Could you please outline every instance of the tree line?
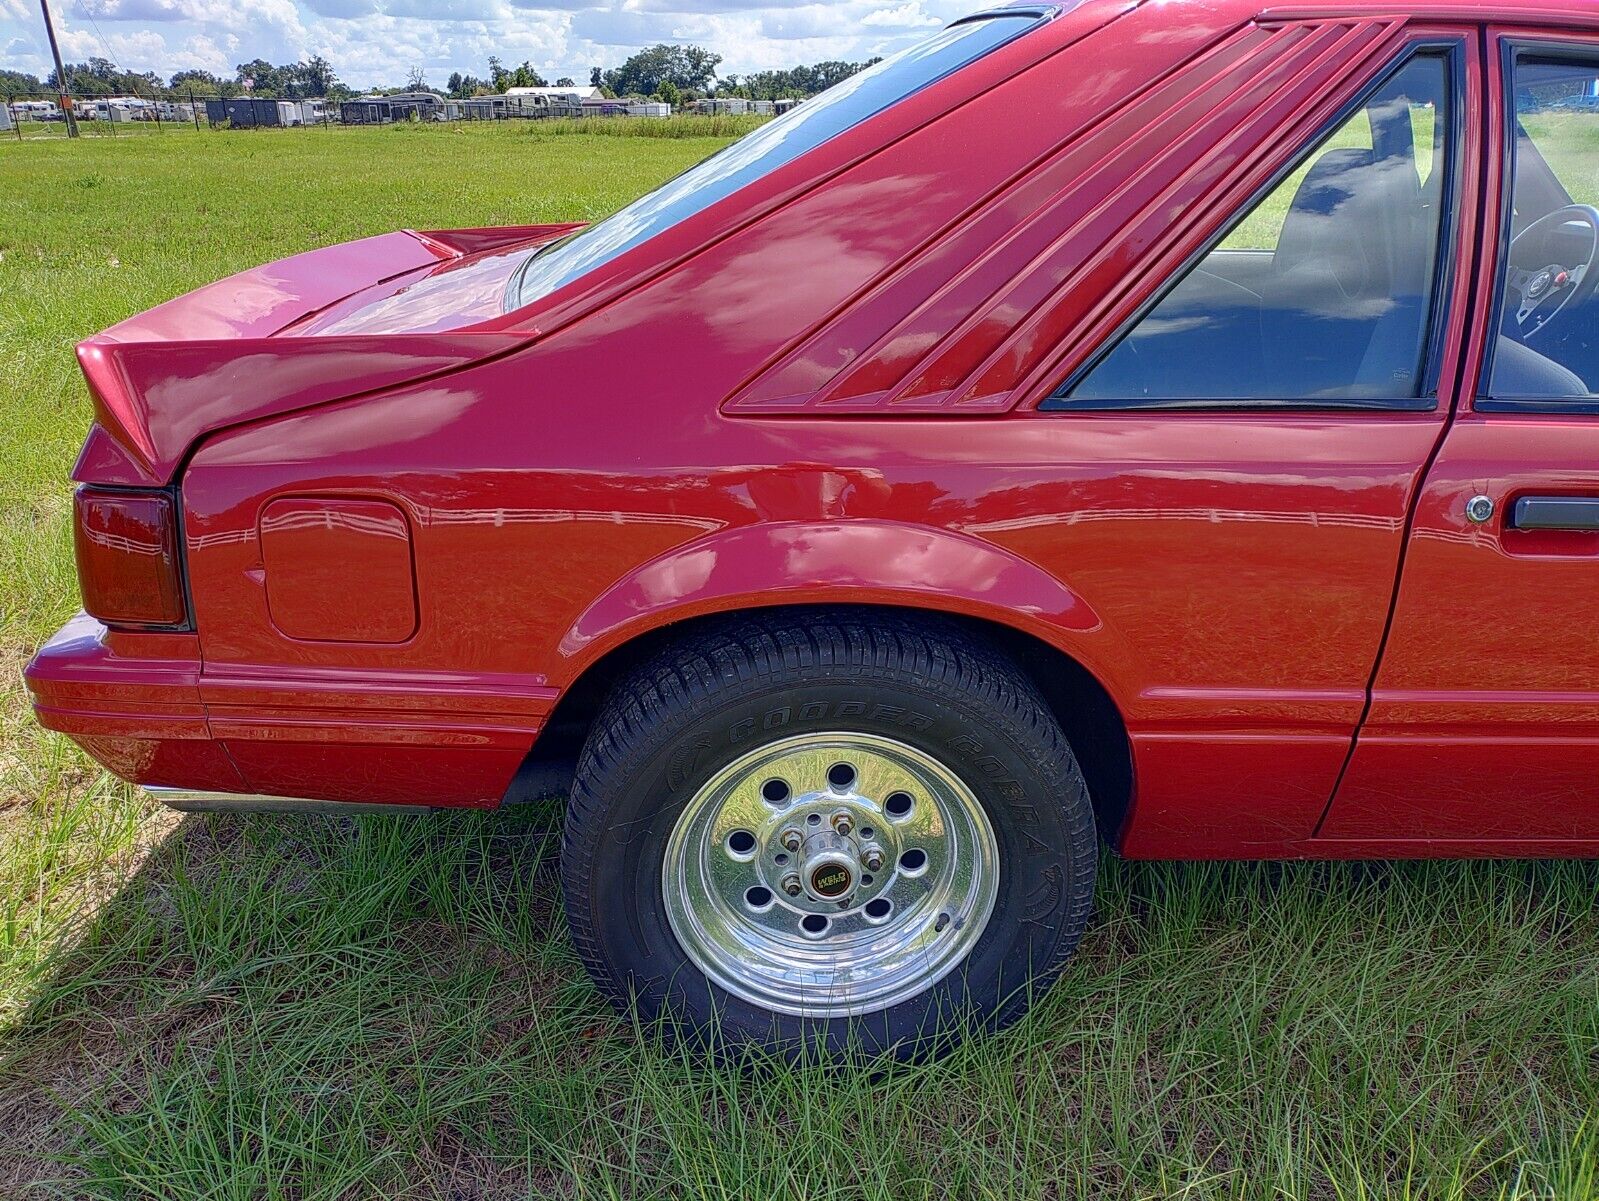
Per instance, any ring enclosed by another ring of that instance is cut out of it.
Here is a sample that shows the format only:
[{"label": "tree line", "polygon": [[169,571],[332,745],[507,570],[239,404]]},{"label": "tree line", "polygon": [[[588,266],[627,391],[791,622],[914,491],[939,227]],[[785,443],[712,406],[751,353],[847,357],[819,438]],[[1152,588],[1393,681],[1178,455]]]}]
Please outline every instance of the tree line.
[{"label": "tree line", "polygon": [[[165,80],[154,72],[127,72],[105,57],[65,65],[65,88],[53,70],[43,77],[0,68],[0,94],[55,93],[65,90],[80,96],[131,95],[149,98],[181,98],[190,93],[206,95],[346,99],[357,94],[339,79],[331,63],[319,54],[304,61],[276,65],[259,58],[237,65],[232,79],[199,69],[181,70]],[[717,78],[722,57],[700,46],[661,44],[640,50],[616,68],[592,67],[588,83],[609,97],[649,98],[677,105],[712,96],[768,100],[810,97],[880,60],[876,58],[857,63],[838,61]],[[498,56],[490,56],[485,77],[453,71],[443,88],[452,99],[502,93],[508,88],[553,86],[529,61],[508,68]],[[433,90],[424,71],[413,67],[404,83],[372,90],[377,94]],[[552,84],[558,87],[577,87],[572,76],[557,77]]]},{"label": "tree line", "polygon": [[182,70],[165,80],[154,72],[127,72],[106,58],[94,57],[85,62],[64,64],[65,88],[53,69],[42,78],[31,74],[0,69],[0,92],[11,94],[34,92],[55,94],[64,90],[79,96],[135,96],[152,99],[181,99],[190,92],[228,97],[252,94],[269,97],[345,99],[356,94],[339,80],[331,64],[319,54],[306,61],[274,66],[262,58],[237,65],[233,79],[202,70]]},{"label": "tree line", "polygon": [[855,73],[882,60],[874,58],[861,62],[828,61],[812,65],[716,78],[722,57],[698,46],[660,44],[641,50],[615,69],[592,68],[590,84],[609,95],[651,97],[676,104],[708,96],[721,96],[763,100],[800,99],[817,94]]}]

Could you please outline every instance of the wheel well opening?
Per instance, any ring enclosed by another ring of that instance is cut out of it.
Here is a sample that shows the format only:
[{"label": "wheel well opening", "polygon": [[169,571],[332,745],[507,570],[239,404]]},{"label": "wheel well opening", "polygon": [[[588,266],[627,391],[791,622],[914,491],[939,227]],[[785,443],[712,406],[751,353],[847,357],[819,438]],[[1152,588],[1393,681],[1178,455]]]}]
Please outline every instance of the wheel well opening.
[{"label": "wheel well opening", "polygon": [[[995,621],[901,606],[867,605],[773,606],[769,611],[792,617],[806,612],[836,614],[853,610],[859,616],[891,613],[901,618],[950,625],[998,650],[1034,683],[1066,735],[1084,773],[1101,835],[1115,845],[1130,807],[1133,783],[1130,743],[1119,708],[1097,679],[1073,658],[1038,637]],[[687,619],[653,630],[614,648],[588,667],[561,696],[549,720],[506,795],[507,803],[535,801],[566,792],[586,735],[613,685],[633,668],[682,638],[752,615],[746,611]]]}]

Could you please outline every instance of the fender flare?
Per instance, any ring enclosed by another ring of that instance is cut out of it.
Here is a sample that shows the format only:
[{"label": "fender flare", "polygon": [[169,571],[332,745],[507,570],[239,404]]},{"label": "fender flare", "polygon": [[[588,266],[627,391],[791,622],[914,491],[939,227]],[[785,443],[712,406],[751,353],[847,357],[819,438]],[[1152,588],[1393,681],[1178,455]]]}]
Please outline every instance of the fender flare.
[{"label": "fender flare", "polygon": [[994,621],[1038,637],[1076,660],[1114,696],[1117,688],[1105,669],[1117,660],[1118,640],[1080,594],[1036,564],[971,535],[906,523],[864,519],[764,523],[727,529],[681,545],[631,571],[590,604],[561,637],[557,649],[567,686],[605,655],[637,637],[676,622],[718,613],[799,604],[877,604],[945,612]]}]

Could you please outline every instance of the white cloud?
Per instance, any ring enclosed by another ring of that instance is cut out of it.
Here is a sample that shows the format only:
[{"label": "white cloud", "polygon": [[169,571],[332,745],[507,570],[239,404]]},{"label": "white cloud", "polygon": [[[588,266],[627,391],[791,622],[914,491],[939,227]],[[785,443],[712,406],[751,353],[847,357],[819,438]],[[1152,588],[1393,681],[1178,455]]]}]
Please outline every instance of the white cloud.
[{"label": "white cloud", "polygon": [[[409,68],[419,65],[436,85],[455,70],[484,76],[491,53],[511,65],[527,60],[547,77],[586,77],[592,65],[614,66],[640,47],[659,41],[696,42],[722,55],[722,76],[833,59],[856,60],[891,52],[954,16],[981,7],[984,0],[756,0],[409,0],[60,0],[56,13],[63,54],[71,60],[107,56],[125,68],[167,74],[192,67],[229,75],[240,60],[294,61],[318,53],[325,55],[345,81],[356,87],[401,83]],[[38,11],[24,0],[0,0],[0,38],[7,67],[43,75],[48,71]]]},{"label": "white cloud", "polygon": [[888,28],[934,27],[943,24],[939,19],[926,12],[919,0],[907,0],[909,1],[892,8],[873,11],[861,19],[861,25],[869,27],[878,26]]}]

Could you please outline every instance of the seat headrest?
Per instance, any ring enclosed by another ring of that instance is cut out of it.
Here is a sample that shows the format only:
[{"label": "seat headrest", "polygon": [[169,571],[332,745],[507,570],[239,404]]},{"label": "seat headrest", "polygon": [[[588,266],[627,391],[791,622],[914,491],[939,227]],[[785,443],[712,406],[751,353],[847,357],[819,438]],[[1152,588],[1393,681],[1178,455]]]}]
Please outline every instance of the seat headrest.
[{"label": "seat headrest", "polygon": [[1287,214],[1275,257],[1280,271],[1313,267],[1333,274],[1345,293],[1354,296],[1389,292],[1403,276],[1408,286],[1414,264],[1398,260],[1413,258],[1420,244],[1416,223],[1420,214],[1420,184],[1413,160],[1400,156],[1378,157],[1371,150],[1339,149],[1324,152],[1306,175]]}]

